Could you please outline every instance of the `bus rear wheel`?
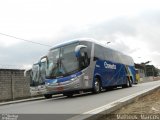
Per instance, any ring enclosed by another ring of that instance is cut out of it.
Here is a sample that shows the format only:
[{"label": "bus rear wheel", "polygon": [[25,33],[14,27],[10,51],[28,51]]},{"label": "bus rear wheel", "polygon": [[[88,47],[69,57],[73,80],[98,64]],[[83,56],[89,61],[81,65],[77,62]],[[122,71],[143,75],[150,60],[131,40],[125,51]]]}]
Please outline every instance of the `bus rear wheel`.
[{"label": "bus rear wheel", "polygon": [[94,87],[92,92],[95,93],[100,93],[101,91],[101,84],[99,79],[97,78],[95,78]]},{"label": "bus rear wheel", "polygon": [[132,81],[131,80],[127,78],[126,83],[126,84],[121,87],[124,88],[132,87]]}]

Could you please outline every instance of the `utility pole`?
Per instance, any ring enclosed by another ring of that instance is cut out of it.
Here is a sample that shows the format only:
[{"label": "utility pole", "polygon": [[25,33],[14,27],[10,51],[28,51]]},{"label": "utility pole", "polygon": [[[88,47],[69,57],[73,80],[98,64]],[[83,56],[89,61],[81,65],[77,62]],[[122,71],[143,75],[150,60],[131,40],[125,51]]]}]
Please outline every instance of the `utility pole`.
[{"label": "utility pole", "polygon": [[146,61],[148,62],[142,63],[140,64],[144,67],[145,77],[147,76],[146,69],[146,64],[148,64],[152,61]]},{"label": "utility pole", "polygon": [[107,45],[112,42],[108,41],[105,45]]}]

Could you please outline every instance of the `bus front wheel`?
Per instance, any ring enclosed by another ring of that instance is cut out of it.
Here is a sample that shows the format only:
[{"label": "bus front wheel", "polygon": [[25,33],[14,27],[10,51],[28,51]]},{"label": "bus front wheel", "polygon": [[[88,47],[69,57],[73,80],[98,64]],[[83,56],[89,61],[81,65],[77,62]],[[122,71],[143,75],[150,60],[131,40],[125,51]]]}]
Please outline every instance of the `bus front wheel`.
[{"label": "bus front wheel", "polygon": [[94,86],[93,91],[93,93],[97,93],[101,92],[101,84],[99,79],[97,78],[95,78]]},{"label": "bus front wheel", "polygon": [[48,99],[52,98],[52,94],[46,94],[43,96],[47,99]]},{"label": "bus front wheel", "polygon": [[70,97],[69,98],[73,96],[73,93],[63,93],[63,97],[64,96]]}]

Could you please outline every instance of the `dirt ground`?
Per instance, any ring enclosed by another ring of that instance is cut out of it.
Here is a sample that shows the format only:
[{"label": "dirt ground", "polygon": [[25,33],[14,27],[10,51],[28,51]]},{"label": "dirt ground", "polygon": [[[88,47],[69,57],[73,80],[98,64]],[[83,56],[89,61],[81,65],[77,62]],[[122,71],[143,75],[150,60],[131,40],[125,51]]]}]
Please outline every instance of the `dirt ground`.
[{"label": "dirt ground", "polygon": [[160,114],[160,89],[156,91],[150,95],[148,95],[138,99],[133,103],[125,107],[121,108],[121,109],[114,112],[114,114]]},{"label": "dirt ground", "polygon": [[[153,115],[148,117],[147,120],[149,120],[153,118],[153,119],[160,120],[160,89],[157,90],[153,93],[143,97],[139,98],[132,103],[126,106],[125,106],[118,110],[108,115],[102,117],[100,120],[107,120],[128,119],[128,120],[131,119],[143,119],[139,117],[144,117],[139,115],[151,115]],[[117,119],[117,115],[118,115],[124,115],[118,118]],[[140,116],[135,116],[133,115],[138,115]],[[152,116],[155,115],[157,116]],[[126,116],[127,115],[129,116]]]}]

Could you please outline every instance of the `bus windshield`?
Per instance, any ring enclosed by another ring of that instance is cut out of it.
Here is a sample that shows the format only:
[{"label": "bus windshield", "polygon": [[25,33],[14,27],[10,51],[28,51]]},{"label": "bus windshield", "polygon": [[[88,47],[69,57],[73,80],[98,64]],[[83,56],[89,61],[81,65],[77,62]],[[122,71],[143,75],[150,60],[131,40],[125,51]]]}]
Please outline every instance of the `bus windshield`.
[{"label": "bus windshield", "polygon": [[38,64],[34,64],[32,67],[32,81],[34,85],[34,86],[38,85],[39,81],[39,65]]},{"label": "bus windshield", "polygon": [[76,56],[75,55],[75,48],[78,44],[79,43],[76,43],[68,45],[53,49],[49,52],[47,58],[48,56],[48,67],[46,75],[46,78],[57,78],[66,76],[74,73],[78,71],[79,69],[79,62]]}]

